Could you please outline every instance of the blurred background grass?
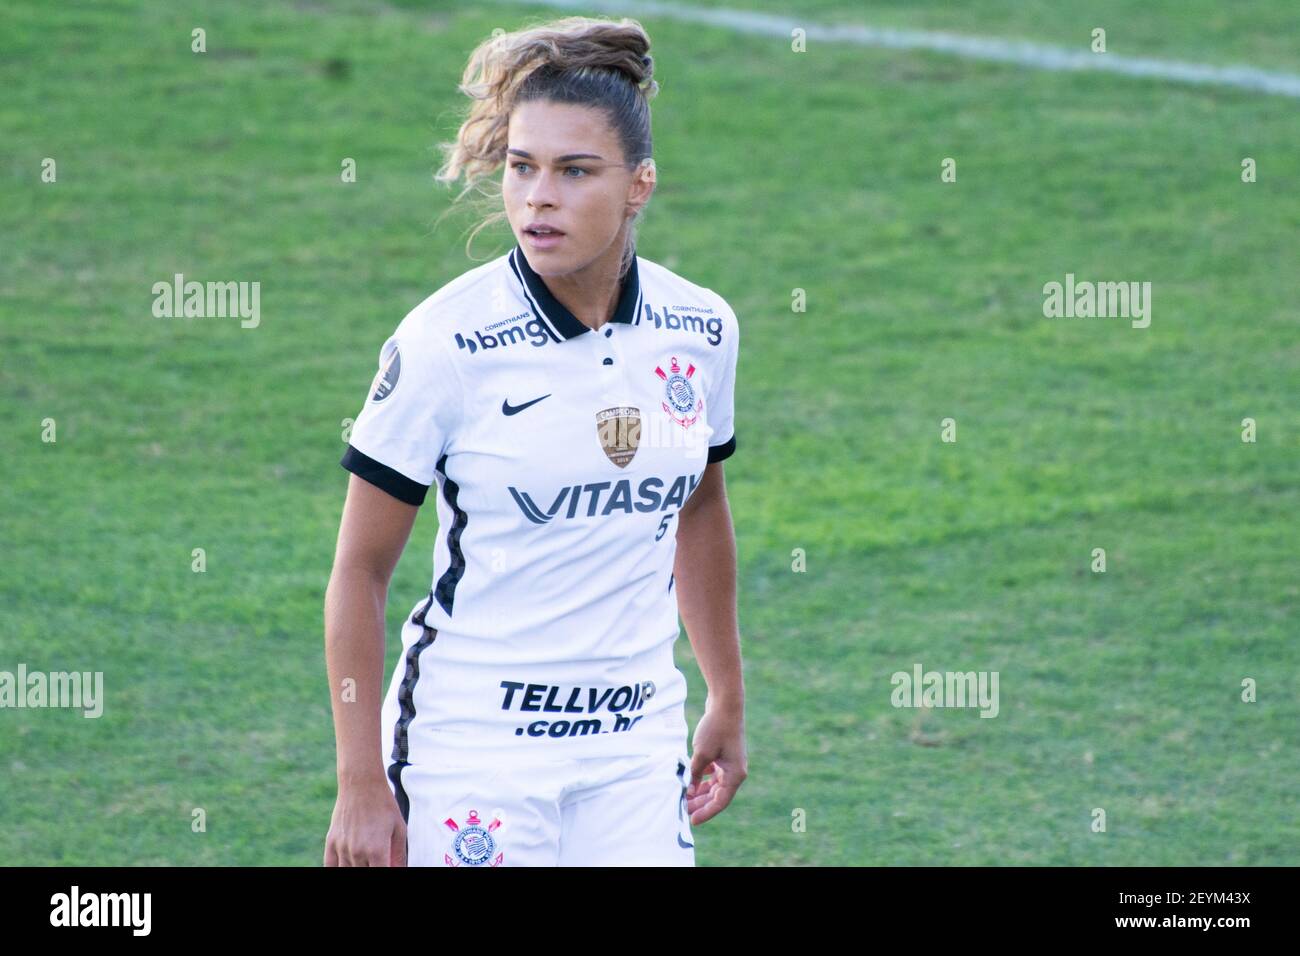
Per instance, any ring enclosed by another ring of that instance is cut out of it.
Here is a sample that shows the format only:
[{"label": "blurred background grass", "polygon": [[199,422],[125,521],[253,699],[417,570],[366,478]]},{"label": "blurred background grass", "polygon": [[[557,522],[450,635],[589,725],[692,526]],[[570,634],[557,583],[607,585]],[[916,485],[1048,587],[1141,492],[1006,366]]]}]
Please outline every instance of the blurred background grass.
[{"label": "blurred background grass", "polygon": [[[1099,74],[1048,73],[929,54],[816,43],[797,56],[786,41],[643,15],[663,90],[653,104],[659,185],[637,251],[728,298],[745,329],[737,387],[739,450],[726,469],[738,541],[751,775],[732,807],[696,832],[699,864],[1297,864],[1297,847],[1297,388],[1297,113],[1295,99]],[[342,420],[358,413],[380,344],[407,310],[449,280],[514,244],[505,230],[482,235],[466,258],[462,217],[434,226],[450,195],[432,183],[436,142],[453,133],[464,59],[482,37],[562,12],[534,6],[348,2],[9,4],[0,16],[0,430],[5,448],[0,529],[0,670],[103,670],[108,701],[98,721],[71,711],[0,710],[0,862],[38,864],[319,864],[334,797],[333,747],[320,615],[344,491]],[[1112,52],[1297,71],[1297,14],[1275,3],[992,3],[817,3],[799,6],[810,21],[937,29],[1080,46],[1102,25]],[[918,662],[930,670],[999,670],[1002,712],[894,710],[889,676]],[[151,286],[179,272],[199,280],[261,281],[261,322],[154,319]],[[1137,331],[1124,319],[1044,319],[1042,285],[1075,277],[1153,283],[1152,327]],[[402,616],[427,588],[437,516],[426,508],[394,578],[389,609],[389,672]],[[677,647],[697,720],[705,690],[684,638]],[[1242,678],[1259,681],[1258,703],[1240,702]],[[1088,571],[1092,548],[1107,549],[1107,573]],[[58,183],[40,183],[42,158],[58,161]],[[942,158],[957,159],[957,183],[939,182]],[[340,183],[341,158],[357,160],[357,183]],[[1258,183],[1240,182],[1244,156],[1258,161]],[[190,30],[202,26],[209,52],[190,53]],[[1107,810],[1108,832],[1090,833],[1092,808]],[[1240,441],[1242,418],[1258,421],[1259,442]],[[944,417],[958,421],[957,443],[939,442]],[[39,440],[44,418],[57,420],[57,444]],[[792,289],[807,290],[807,312],[790,312]],[[207,573],[189,570],[195,547],[207,549]],[[206,810],[208,832],[191,833],[193,808]],[[790,832],[794,809],[807,811],[807,833]],[[774,0],[750,0],[745,7],[787,14]],[[807,572],[791,573],[793,549],[805,549]]]}]

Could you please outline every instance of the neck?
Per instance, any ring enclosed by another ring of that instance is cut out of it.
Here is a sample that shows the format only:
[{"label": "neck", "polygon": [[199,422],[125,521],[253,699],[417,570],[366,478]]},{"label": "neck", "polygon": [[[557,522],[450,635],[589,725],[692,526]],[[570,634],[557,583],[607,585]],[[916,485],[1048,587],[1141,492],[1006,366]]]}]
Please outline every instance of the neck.
[{"label": "neck", "polygon": [[595,331],[611,320],[616,310],[621,290],[621,244],[616,242],[611,245],[612,253],[607,253],[580,270],[561,276],[547,276],[542,278],[550,292],[579,320]]}]

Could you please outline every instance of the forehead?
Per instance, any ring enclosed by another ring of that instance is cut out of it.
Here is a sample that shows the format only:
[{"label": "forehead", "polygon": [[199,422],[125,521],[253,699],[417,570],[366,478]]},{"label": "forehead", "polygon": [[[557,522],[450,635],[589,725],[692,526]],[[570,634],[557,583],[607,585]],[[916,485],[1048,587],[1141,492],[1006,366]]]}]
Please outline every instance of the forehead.
[{"label": "forehead", "polygon": [[616,134],[603,110],[572,104],[564,104],[547,101],[531,101],[519,105],[512,110],[507,131],[508,147],[524,150],[542,159],[565,153],[588,152],[598,154],[611,162],[622,158]]}]

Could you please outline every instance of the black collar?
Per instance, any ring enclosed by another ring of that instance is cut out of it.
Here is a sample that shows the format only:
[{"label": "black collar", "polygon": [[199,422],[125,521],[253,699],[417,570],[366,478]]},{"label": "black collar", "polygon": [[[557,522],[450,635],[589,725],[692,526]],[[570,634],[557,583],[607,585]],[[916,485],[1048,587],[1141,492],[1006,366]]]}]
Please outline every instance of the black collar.
[{"label": "black collar", "polygon": [[[548,324],[555,340],[570,339],[593,330],[577,318],[555,298],[540,276],[532,269],[521,247],[517,244],[508,257],[510,267],[519,281],[533,311]],[[617,305],[611,322],[634,325],[640,306],[641,291],[635,252],[634,249],[631,264],[624,276]]]}]

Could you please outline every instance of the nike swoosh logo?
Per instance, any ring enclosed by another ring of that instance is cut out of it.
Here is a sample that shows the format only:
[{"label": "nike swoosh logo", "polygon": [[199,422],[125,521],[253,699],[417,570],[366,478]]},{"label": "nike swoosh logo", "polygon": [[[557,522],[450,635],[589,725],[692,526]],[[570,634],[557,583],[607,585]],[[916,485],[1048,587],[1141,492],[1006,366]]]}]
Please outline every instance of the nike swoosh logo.
[{"label": "nike swoosh logo", "polygon": [[543,400],[552,394],[548,394],[519,405],[515,406],[510,405],[508,399],[503,400],[502,411],[504,415],[509,416],[514,415]]}]

